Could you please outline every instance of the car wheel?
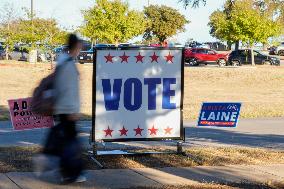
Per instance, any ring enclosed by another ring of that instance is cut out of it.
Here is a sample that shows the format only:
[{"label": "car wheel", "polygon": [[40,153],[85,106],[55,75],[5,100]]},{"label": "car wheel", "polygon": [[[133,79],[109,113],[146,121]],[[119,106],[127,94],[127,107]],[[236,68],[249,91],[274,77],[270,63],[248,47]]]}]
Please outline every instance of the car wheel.
[{"label": "car wheel", "polygon": [[192,59],[190,59],[188,63],[189,63],[190,66],[197,66],[198,64],[197,60],[194,58]]},{"label": "car wheel", "polygon": [[271,65],[271,62],[267,60],[263,62],[263,65]]},{"label": "car wheel", "polygon": [[226,66],[226,61],[224,59],[220,59],[219,61],[218,59],[218,63],[219,67],[223,67]]},{"label": "car wheel", "polygon": [[240,64],[241,66],[240,61],[236,60],[233,60],[231,63],[232,66],[237,67],[235,66],[240,66]]},{"label": "car wheel", "polygon": [[279,56],[284,56],[284,50],[280,50],[282,51],[279,51],[279,54],[278,52]]}]

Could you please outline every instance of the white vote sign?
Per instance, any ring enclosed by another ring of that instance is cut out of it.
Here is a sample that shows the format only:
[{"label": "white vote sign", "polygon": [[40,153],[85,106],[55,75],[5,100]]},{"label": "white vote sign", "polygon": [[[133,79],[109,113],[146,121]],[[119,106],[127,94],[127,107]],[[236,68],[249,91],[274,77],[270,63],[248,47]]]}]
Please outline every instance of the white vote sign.
[{"label": "white vote sign", "polygon": [[181,112],[182,92],[183,85],[182,78],[182,49],[170,48],[168,49],[138,49],[116,50],[96,50],[95,71],[95,97],[94,102],[95,114],[93,118],[93,140],[151,140],[168,138],[171,139],[181,139],[183,133],[182,128]]}]

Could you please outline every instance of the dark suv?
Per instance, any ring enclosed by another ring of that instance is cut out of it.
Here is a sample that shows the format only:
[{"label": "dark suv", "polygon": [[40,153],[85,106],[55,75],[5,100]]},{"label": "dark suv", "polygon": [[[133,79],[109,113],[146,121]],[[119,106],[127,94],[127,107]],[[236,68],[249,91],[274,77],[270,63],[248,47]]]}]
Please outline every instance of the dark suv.
[{"label": "dark suv", "polygon": [[0,60],[4,60],[5,58],[5,51],[4,47],[0,44]]},{"label": "dark suv", "polygon": [[[240,49],[242,50],[237,50],[233,51],[229,54],[228,63],[229,65],[236,66],[240,66],[243,64],[251,64],[251,49]],[[280,64],[280,60],[279,58],[267,55],[255,50],[253,51],[255,62],[255,64],[264,65],[262,64],[275,65],[279,66]]]}]

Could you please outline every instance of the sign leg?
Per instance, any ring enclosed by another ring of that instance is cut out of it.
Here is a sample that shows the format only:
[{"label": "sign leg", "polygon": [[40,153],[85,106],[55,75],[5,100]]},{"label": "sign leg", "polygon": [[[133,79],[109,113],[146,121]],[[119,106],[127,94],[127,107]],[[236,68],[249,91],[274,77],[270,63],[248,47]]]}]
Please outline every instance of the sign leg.
[{"label": "sign leg", "polygon": [[91,158],[102,170],[104,167],[94,156],[93,154],[91,157]]},{"label": "sign leg", "polygon": [[177,143],[177,154],[184,154],[182,146],[183,143],[179,141]]},{"label": "sign leg", "polygon": [[92,147],[93,151],[89,151],[89,155],[92,160],[99,166],[99,168],[103,169],[104,167],[95,157],[97,154],[97,147],[96,143],[93,143]]},{"label": "sign leg", "polygon": [[94,157],[96,154],[97,156],[97,147],[96,143],[93,143],[92,148]]}]

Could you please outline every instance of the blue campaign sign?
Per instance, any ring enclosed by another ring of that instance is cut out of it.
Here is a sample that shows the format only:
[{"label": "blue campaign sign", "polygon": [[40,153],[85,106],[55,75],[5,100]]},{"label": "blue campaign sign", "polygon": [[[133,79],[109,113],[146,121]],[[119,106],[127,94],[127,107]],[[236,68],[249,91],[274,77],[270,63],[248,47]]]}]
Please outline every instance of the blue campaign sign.
[{"label": "blue campaign sign", "polygon": [[241,107],[241,103],[208,103],[206,102],[202,104],[202,105],[198,121],[198,126],[207,126],[226,127],[236,127],[237,125]]}]

